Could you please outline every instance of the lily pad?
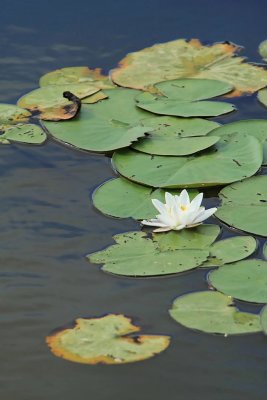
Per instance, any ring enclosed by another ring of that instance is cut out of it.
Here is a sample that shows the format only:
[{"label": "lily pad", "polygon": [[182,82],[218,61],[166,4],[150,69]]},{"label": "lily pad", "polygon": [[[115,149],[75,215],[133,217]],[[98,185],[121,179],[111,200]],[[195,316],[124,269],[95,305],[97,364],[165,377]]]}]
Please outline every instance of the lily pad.
[{"label": "lily pad", "polygon": [[68,84],[64,85],[45,86],[30,92],[18,100],[18,105],[25,108],[38,115],[44,120],[50,120],[54,121],[70,119],[76,115],[79,107],[76,102],[71,102],[63,96],[63,92],[69,91],[79,98],[86,97],[100,90],[87,84]]},{"label": "lily pad", "polygon": [[222,201],[222,205],[215,214],[221,220],[227,224],[238,229],[258,235],[267,236],[267,226],[266,222],[267,218],[267,176],[257,176],[228,186],[220,191],[219,195]]},{"label": "lily pad", "polygon": [[238,334],[261,332],[260,317],[254,314],[240,311],[234,306],[232,299],[218,292],[210,291],[204,291],[202,292],[197,292],[178,297],[174,302],[169,312],[172,318],[179,323],[188,328],[198,330],[207,333],[222,334],[226,336]]},{"label": "lily pad", "polygon": [[267,259],[267,243],[266,241],[263,247],[263,254],[265,259]]},{"label": "lily pad", "polygon": [[69,144],[79,149],[97,152],[106,152],[129,146],[140,137],[144,136],[150,128],[139,125],[139,120],[147,116],[147,113],[135,107],[135,103],[134,99],[138,91],[125,89],[114,89],[104,91],[108,96],[108,98],[95,104],[84,104],[81,109],[79,116],[72,120],[60,122],[45,122],[46,127],[54,138],[64,143]]},{"label": "lily pad", "polygon": [[260,314],[261,325],[264,333],[267,335],[267,306],[264,306]]},{"label": "lily pad", "polygon": [[103,75],[100,68],[92,69],[85,66],[80,67],[68,67],[55,70],[50,72],[46,74],[41,77],[39,83],[41,87],[52,85],[78,84],[83,83],[89,84],[89,85],[98,89],[109,89],[115,87],[111,81],[108,76]]},{"label": "lily pad", "polygon": [[267,40],[264,40],[264,41],[260,43],[259,48],[259,53],[264,60],[266,61],[267,59]]},{"label": "lily pad", "polygon": [[32,144],[40,144],[44,143],[46,139],[46,135],[44,131],[43,131],[41,127],[33,124],[19,124],[15,125],[2,126],[0,130],[3,132],[0,136],[0,144],[6,144],[12,142]]},{"label": "lily pad", "polygon": [[222,43],[217,43],[207,46],[202,45],[200,41],[196,39],[188,41],[181,39],[169,42],[155,45],[151,47],[129,54],[119,63],[119,67],[112,72],[112,80],[119,85],[133,88],[153,91],[155,83],[165,80],[171,80],[181,78],[189,78],[212,79],[220,80],[226,82],[235,87],[235,91],[231,95],[239,95],[245,92],[252,93],[267,85],[267,72],[262,68],[244,62],[245,59],[235,55],[241,48],[234,44],[228,42]]},{"label": "lily pad", "polygon": [[[123,218],[146,219],[154,218],[156,210],[151,201],[154,198],[164,202],[165,191],[160,189],[152,191],[151,188],[136,184],[123,178],[116,178],[118,179],[113,179],[106,182],[96,189],[93,195],[93,202],[95,207],[103,213],[114,217]],[[193,197],[197,194],[197,190],[193,190],[188,193]],[[180,193],[180,191],[176,191],[176,195]]]},{"label": "lily pad", "polygon": [[[90,254],[87,257],[92,263],[103,264],[102,270],[113,274],[127,276],[137,277],[156,276],[173,274],[193,269],[200,265],[207,259],[209,252],[202,244],[201,238],[199,247],[196,246],[192,249],[188,235],[194,237],[196,231],[200,236],[205,235],[206,230],[210,239],[210,227],[203,225],[199,231],[199,227],[190,229],[190,231],[187,235],[186,240],[183,240],[184,230],[176,234],[177,241],[175,245],[171,231],[171,251],[167,246],[163,247],[158,240],[158,236],[154,234],[152,239],[147,238],[145,232],[130,232],[123,234],[118,234],[113,237],[117,244],[111,246],[104,250]],[[168,237],[168,232],[165,236]]]},{"label": "lily pad", "polygon": [[267,107],[267,89],[263,89],[259,91],[258,94],[258,99],[263,105]]},{"label": "lily pad", "polygon": [[255,252],[257,246],[257,242],[254,237],[248,236],[237,236],[218,241],[210,246],[210,254],[208,260],[203,263],[200,267],[212,267],[221,266],[225,264],[232,263],[243,259],[248,257]]},{"label": "lily pad", "polygon": [[243,301],[259,303],[267,303],[267,293],[266,289],[267,283],[267,261],[256,259],[250,259],[248,260],[240,261],[234,264],[229,264],[209,273],[208,278],[210,284],[219,291],[227,295]]},{"label": "lily pad", "polygon": [[3,125],[14,125],[20,123],[24,123],[28,122],[29,118],[32,114],[27,110],[17,106],[9,104],[0,104],[0,128],[2,124]]},{"label": "lily pad", "polygon": [[117,171],[122,175],[132,181],[153,187],[170,188],[177,188],[215,186],[222,185],[240,180],[251,176],[257,172],[262,163],[262,146],[255,137],[237,134],[224,137],[214,145],[212,149],[200,155],[184,157],[152,156],[131,150],[123,150],[116,152],[113,156],[113,163]]},{"label": "lily pad", "polygon": [[169,346],[170,340],[170,336],[156,335],[136,335],[140,328],[132,324],[130,319],[122,315],[110,314],[103,317],[87,319],[80,318],[75,321],[75,327],[62,330],[53,335],[47,337],[46,341],[53,354],[70,361],[86,364],[121,364],[145,360],[163,351]]},{"label": "lily pad", "polygon": [[185,117],[210,116],[216,116],[231,112],[235,110],[235,106],[229,103],[214,101],[198,101],[201,100],[217,96],[232,91],[233,87],[227,83],[213,80],[201,79],[181,79],[177,80],[174,80],[162,82],[155,84],[155,95],[146,92],[139,95],[136,99],[138,107],[157,114]]},{"label": "lily pad", "polygon": [[167,117],[157,117],[147,118],[140,122],[143,125],[150,126],[152,129],[146,137],[133,144],[132,148],[145,153],[160,155],[175,155],[179,156],[188,155],[205,149],[216,143],[220,139],[213,136],[214,140],[210,141],[211,137],[204,136],[209,132],[220,126],[216,122],[210,121],[198,118],[185,119],[183,118]]},{"label": "lily pad", "polygon": [[255,119],[249,120],[242,120],[227,124],[221,126],[208,133],[209,136],[215,136],[219,137],[231,134],[241,133],[240,134],[250,135],[256,137],[263,146],[263,165],[267,165],[267,120]]}]

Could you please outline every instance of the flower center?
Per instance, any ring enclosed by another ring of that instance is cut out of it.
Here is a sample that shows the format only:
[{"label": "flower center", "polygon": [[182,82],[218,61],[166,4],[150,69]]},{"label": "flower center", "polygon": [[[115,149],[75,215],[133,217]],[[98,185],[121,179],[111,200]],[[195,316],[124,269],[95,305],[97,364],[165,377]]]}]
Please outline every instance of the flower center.
[{"label": "flower center", "polygon": [[180,208],[182,211],[185,211],[189,208],[187,206],[183,205],[181,205]]}]

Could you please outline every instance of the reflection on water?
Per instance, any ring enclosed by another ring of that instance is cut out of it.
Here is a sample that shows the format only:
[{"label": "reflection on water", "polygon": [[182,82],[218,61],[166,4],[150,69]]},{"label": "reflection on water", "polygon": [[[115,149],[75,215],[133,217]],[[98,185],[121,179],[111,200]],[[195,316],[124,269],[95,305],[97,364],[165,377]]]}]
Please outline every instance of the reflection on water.
[{"label": "reflection on water", "polygon": [[[136,221],[107,218],[97,212],[88,199],[96,186],[113,175],[108,158],[76,152],[51,142],[41,147],[16,145],[0,147],[1,205],[0,245],[1,249],[0,288],[0,335],[1,351],[0,398],[4,400],[32,400],[81,399],[113,400],[120,398],[131,400],[163,400],[167,395],[170,400],[197,400],[201,399],[222,400],[263,400],[266,396],[266,376],[267,340],[262,334],[227,338],[197,333],[183,328],[169,318],[167,311],[176,296],[190,291],[206,289],[205,271],[192,271],[177,277],[167,277],[160,279],[125,279],[102,273],[96,265],[90,265],[84,258],[85,254],[112,244],[112,234],[140,228]],[[129,2],[124,1],[91,3],[87,0],[42,2],[14,0],[10,2],[2,0],[0,20],[0,85],[0,101],[15,101],[17,97],[36,86],[40,75],[55,68],[74,65],[102,66],[107,72],[127,52],[161,41],[182,37],[198,37],[204,40],[229,40],[247,45],[246,54],[258,61],[257,45],[266,35],[266,5],[260,0],[237,2],[226,0],[223,4],[219,1],[153,0]],[[142,363],[113,367],[79,365],[54,357],[47,348],[43,339],[55,328],[64,325],[79,317],[102,315],[109,312],[123,313],[129,316],[147,332],[172,335],[172,343],[168,350],[160,356]],[[254,98],[235,100],[240,112],[218,120],[224,123],[243,118],[264,118],[267,112]]]}]

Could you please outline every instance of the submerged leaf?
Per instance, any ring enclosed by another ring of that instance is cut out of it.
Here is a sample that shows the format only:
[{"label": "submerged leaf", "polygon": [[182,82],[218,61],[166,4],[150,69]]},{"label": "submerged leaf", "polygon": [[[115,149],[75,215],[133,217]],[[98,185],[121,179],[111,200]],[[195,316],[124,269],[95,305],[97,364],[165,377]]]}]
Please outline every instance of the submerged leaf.
[{"label": "submerged leaf", "polygon": [[208,278],[210,284],[219,291],[227,295],[243,301],[259,303],[267,303],[267,293],[266,289],[267,283],[267,261],[256,259],[250,259],[248,260],[240,261],[234,264],[229,264],[209,273]]},{"label": "submerged leaf", "polygon": [[112,80],[121,86],[153,91],[153,85],[158,82],[165,80],[171,80],[181,78],[217,79],[228,83],[236,88],[232,95],[239,95],[244,92],[248,93],[252,93],[267,85],[267,72],[262,68],[245,63],[243,58],[234,56],[240,49],[240,47],[230,43],[217,43],[207,46],[202,45],[200,41],[196,39],[188,41],[181,39],[155,45],[151,47],[129,54],[119,63],[119,67],[112,72]]},{"label": "submerged leaf", "polygon": [[116,152],[113,156],[113,162],[116,169],[120,174],[132,181],[154,187],[169,188],[178,188],[212,186],[222,185],[240,180],[250,176],[256,173],[262,164],[262,147],[255,137],[240,135],[231,135],[224,137],[209,151],[204,152],[200,155],[184,157],[152,156],[134,151],[130,150],[123,150]]},{"label": "submerged leaf", "polygon": [[188,294],[178,297],[174,302],[169,312],[171,316],[174,320],[188,328],[197,330],[208,333],[214,333],[218,334],[229,335],[260,332],[261,331],[260,320],[259,316],[254,314],[239,311],[234,305],[231,298],[218,292],[210,291],[202,291]]},{"label": "submerged leaf", "polygon": [[[156,335],[136,335],[140,328],[132,324],[130,319],[122,315],[110,314],[100,318],[84,319],[80,318],[76,320],[74,328],[64,329],[46,338],[47,343],[54,355],[58,356],[70,361],[86,364],[121,364],[145,360],[163,351],[169,346],[170,340],[170,336]],[[136,334],[133,336],[128,336],[131,334]]]},{"label": "submerged leaf", "polygon": [[136,99],[138,107],[157,114],[183,117],[216,116],[231,112],[235,110],[235,106],[229,103],[214,101],[201,101],[203,100],[224,94],[232,90],[232,86],[228,85],[227,83],[213,80],[201,79],[180,79],[178,80],[174,80],[161,82],[154,85],[155,91],[157,94],[154,95],[146,92],[139,95]]},{"label": "submerged leaf", "polygon": [[258,235],[267,236],[267,176],[257,176],[231,185],[226,187],[220,191],[219,195],[222,201],[222,205],[215,214],[221,220],[227,224],[238,229]]}]

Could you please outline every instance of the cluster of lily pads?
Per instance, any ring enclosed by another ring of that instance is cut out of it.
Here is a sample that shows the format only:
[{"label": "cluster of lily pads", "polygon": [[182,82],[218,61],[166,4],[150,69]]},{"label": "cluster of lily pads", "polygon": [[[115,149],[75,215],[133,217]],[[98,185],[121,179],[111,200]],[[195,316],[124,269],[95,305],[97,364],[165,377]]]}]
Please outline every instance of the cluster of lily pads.
[{"label": "cluster of lily pads", "polygon": [[[186,187],[191,198],[204,188],[222,186],[218,196],[222,202],[215,216],[229,226],[256,235],[267,237],[267,176],[260,175],[262,166],[267,166],[267,120],[244,120],[222,125],[207,118],[216,117],[236,111],[230,99],[242,94],[249,95],[259,90],[258,99],[267,107],[267,69],[248,63],[236,54],[241,48],[228,42],[204,46],[197,40],[187,41],[180,39],[129,54],[108,77],[98,69],[93,70],[86,67],[60,68],[41,77],[38,88],[20,98],[17,105],[0,105],[0,144],[16,143],[43,144],[49,137],[75,149],[112,156],[112,164],[119,176],[99,186],[93,195],[93,206],[108,216],[119,218],[132,218],[140,221],[155,218],[155,211],[151,199],[163,202],[166,194],[177,195]],[[137,278],[177,274],[197,268],[216,268],[207,274],[208,287],[206,291],[186,294],[177,298],[169,312],[172,318],[181,325],[204,332],[228,335],[263,331],[267,333],[267,306],[263,308],[261,315],[239,311],[234,299],[263,304],[267,303],[267,260],[248,258],[257,250],[257,240],[252,236],[238,235],[218,241],[221,229],[218,225],[205,224],[177,232],[153,233],[144,230],[124,233],[114,236],[115,244],[87,256],[90,262],[102,265],[103,271],[117,275]],[[79,319],[73,328],[63,330],[47,337],[47,342],[54,354],[73,361],[92,364],[99,363],[116,364],[146,359],[164,350],[170,343],[169,336],[124,336],[139,331],[125,316],[110,314],[101,318]],[[267,41],[260,44],[260,54],[267,61]],[[266,246],[263,257],[267,258]]]}]

